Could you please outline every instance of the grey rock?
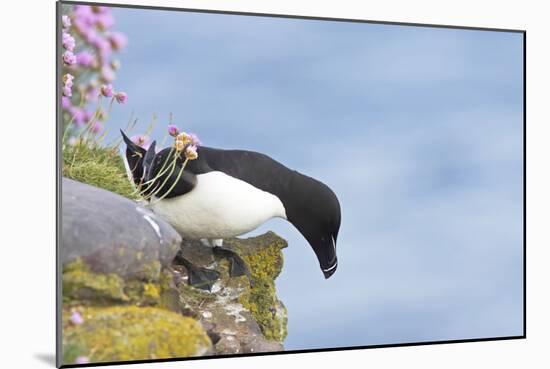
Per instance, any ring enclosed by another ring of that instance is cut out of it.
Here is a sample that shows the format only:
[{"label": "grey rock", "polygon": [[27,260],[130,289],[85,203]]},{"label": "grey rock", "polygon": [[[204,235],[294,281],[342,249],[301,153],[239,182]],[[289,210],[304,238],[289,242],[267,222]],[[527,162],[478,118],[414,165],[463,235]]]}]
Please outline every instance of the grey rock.
[{"label": "grey rock", "polygon": [[170,265],[180,247],[181,237],[169,224],[144,207],[126,198],[114,193],[69,179],[63,177],[62,186],[62,213],[61,218],[62,230],[60,254],[63,265],[79,258],[85,262],[94,273],[115,273],[123,278],[134,278],[153,281],[159,277],[161,269]]}]

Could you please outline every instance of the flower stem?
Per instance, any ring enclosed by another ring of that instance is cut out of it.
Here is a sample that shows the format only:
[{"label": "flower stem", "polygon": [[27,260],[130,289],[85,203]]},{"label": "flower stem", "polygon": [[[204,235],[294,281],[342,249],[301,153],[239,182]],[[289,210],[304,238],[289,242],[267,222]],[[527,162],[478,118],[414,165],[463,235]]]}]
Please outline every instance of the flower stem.
[{"label": "flower stem", "polygon": [[[170,172],[169,174],[159,187],[150,194],[146,196],[143,194],[149,189],[146,189],[139,194],[146,200],[150,199],[160,191],[164,186],[170,177],[174,172],[174,170],[176,166],[177,161],[177,157],[174,157],[174,159],[172,163]],[[155,180],[159,178],[158,174],[156,177],[155,175]]]},{"label": "flower stem", "polygon": [[186,158],[180,170],[176,179],[170,188],[159,198],[153,202],[150,203],[149,206],[152,206],[156,204],[162,200],[174,189],[181,177],[187,164],[189,159]]},{"label": "flower stem", "polygon": [[[154,181],[161,177],[169,168],[167,166],[168,163],[172,153],[174,149],[172,147],[158,174],[153,178],[145,182],[141,182],[139,187],[135,190],[137,190],[142,193],[147,192],[153,185]],[[144,185],[149,185],[144,189],[142,191],[141,187]],[[136,166],[138,165],[136,162]]]}]

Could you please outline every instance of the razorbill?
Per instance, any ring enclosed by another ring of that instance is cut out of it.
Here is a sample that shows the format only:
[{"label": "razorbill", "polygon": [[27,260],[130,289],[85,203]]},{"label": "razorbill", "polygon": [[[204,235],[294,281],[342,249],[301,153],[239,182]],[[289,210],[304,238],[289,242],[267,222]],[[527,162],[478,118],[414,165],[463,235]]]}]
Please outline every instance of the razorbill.
[{"label": "razorbill", "polygon": [[[336,244],[341,221],[341,213],[339,201],[333,191],[320,181],[290,169],[265,154],[242,150],[224,150],[202,146],[198,147],[198,158],[187,162],[184,171],[179,173],[186,157],[176,157],[173,148],[166,148],[156,154],[154,142],[147,150],[135,144],[121,131],[126,147],[126,158],[129,171],[136,185],[145,188],[143,194],[150,197],[152,209],[172,225],[184,238],[208,240],[219,249],[223,238],[238,236],[253,230],[268,220],[276,217],[286,219],[305,237],[316,255],[325,278],[332,276],[338,267]],[[175,159],[175,170],[167,170],[167,165]],[[240,265],[233,265],[238,270]],[[240,264],[238,258],[235,264]]]}]

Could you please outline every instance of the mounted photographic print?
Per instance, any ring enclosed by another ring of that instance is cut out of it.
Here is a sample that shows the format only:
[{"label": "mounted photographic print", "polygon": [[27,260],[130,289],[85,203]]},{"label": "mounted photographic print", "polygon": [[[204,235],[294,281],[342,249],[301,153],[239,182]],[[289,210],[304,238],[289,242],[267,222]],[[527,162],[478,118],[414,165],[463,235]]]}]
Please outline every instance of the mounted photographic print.
[{"label": "mounted photographic print", "polygon": [[214,11],[68,2],[58,2],[57,35],[58,239],[57,366],[70,366],[259,355],[525,337],[524,286],[524,158],[524,31]]}]

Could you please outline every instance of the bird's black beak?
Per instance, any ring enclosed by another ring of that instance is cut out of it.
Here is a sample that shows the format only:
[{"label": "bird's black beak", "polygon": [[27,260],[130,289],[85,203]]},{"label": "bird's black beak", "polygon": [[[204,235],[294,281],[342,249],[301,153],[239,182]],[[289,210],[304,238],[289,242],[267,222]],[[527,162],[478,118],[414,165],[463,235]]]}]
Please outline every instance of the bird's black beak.
[{"label": "bird's black beak", "polygon": [[329,278],[336,272],[338,264],[338,260],[336,252],[336,241],[335,236],[331,234],[332,235],[325,236],[321,238],[321,242],[314,244],[319,245],[322,247],[313,248],[316,253],[320,264],[320,267],[324,275],[325,279]]},{"label": "bird's black beak", "polygon": [[309,232],[306,230],[301,234],[305,234],[305,237],[315,253],[319,262],[319,266],[324,275],[325,279],[329,278],[336,272],[338,261],[336,251],[336,234],[328,234],[326,233],[319,235],[319,233]]},{"label": "bird's black beak", "polygon": [[136,144],[129,138],[127,136],[121,128],[120,131],[124,141],[129,149],[130,147],[132,151],[139,151],[143,150],[141,147]]},{"label": "bird's black beak", "polygon": [[125,155],[126,153],[126,160],[128,164],[129,170],[133,180],[136,185],[139,185],[143,178],[143,162],[146,150],[131,141],[121,129],[121,134],[126,145],[127,145]]},{"label": "bird's black beak", "polygon": [[144,176],[146,180],[152,179],[150,178],[150,170],[154,159],[156,155],[156,141],[153,141],[146,152],[143,161],[143,166]]},{"label": "bird's black beak", "polygon": [[334,262],[330,267],[326,268],[324,268],[322,269],[325,279],[327,279],[331,277],[335,272],[337,268],[338,264],[338,262],[336,258]]}]

